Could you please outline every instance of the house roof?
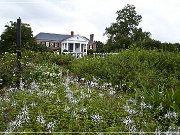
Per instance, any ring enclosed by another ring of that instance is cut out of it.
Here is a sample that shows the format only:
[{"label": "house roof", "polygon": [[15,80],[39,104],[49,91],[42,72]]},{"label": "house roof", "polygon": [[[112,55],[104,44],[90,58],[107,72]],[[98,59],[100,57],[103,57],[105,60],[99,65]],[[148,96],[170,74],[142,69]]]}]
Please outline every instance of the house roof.
[{"label": "house roof", "polygon": [[[67,39],[71,37],[71,35],[64,34],[60,34],[48,33],[41,32],[35,36],[36,41],[37,40],[48,41],[62,41]],[[82,37],[86,39],[89,41],[88,44],[88,45],[92,45],[96,43],[94,41],[90,41],[89,39],[84,36]]]},{"label": "house roof", "polygon": [[35,36],[35,39],[38,40],[55,41],[61,41],[71,37],[71,35],[60,34],[46,33],[40,32],[39,34]]}]

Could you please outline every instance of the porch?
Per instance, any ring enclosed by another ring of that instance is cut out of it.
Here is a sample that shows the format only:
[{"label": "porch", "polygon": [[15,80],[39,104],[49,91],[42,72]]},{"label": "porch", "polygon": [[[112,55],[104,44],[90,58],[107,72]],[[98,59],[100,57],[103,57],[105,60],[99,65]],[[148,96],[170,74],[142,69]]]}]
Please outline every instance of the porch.
[{"label": "porch", "polygon": [[72,55],[77,57],[81,57],[85,55],[87,55],[87,44],[83,43],[71,42],[65,42],[67,43],[62,43],[61,46],[61,53],[68,53],[72,54]]}]

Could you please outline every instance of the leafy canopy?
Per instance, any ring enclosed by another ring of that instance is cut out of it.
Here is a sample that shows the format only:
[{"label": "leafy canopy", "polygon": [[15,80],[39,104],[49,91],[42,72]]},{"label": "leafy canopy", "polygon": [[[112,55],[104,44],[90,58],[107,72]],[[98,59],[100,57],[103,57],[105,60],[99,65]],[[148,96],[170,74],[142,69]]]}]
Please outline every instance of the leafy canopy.
[{"label": "leafy canopy", "polygon": [[100,41],[95,41],[96,47],[96,51],[97,53],[101,53],[105,50],[103,50],[104,44]]},{"label": "leafy canopy", "polygon": [[150,33],[148,32],[143,32],[141,28],[138,28],[139,23],[142,21],[142,16],[137,14],[134,5],[130,5],[128,4],[121,10],[116,11],[117,15],[116,22],[111,24],[111,26],[106,28],[105,31],[105,35],[109,36],[108,37],[107,45],[109,45],[108,48],[110,50],[117,50],[123,48],[128,48],[133,42],[137,42],[141,41],[150,37]]},{"label": "leafy canopy", "polygon": [[[16,22],[10,21],[6,26],[5,24],[5,29],[1,36],[0,45],[0,52],[15,52],[16,50],[16,30],[17,24]],[[33,32],[29,24],[23,23],[21,23],[21,44],[22,50],[28,50],[32,48],[36,43],[32,33]]]}]

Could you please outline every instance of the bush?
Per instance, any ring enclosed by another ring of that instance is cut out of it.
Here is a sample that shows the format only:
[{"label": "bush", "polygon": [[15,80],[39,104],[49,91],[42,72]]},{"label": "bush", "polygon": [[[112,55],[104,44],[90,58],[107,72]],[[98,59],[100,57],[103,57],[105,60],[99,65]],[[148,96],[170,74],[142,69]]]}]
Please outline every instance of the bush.
[{"label": "bush", "polygon": [[[93,77],[100,79],[104,82],[111,83],[113,87],[119,90],[130,93],[134,93],[137,95],[135,99],[139,100],[139,97],[143,97],[143,102],[150,105],[154,108],[158,108],[158,106],[162,105],[164,109],[159,114],[159,111],[150,113],[159,117],[161,116],[163,117],[169,111],[178,113],[180,112],[179,105],[179,100],[176,100],[180,97],[176,94],[180,88],[180,54],[176,53],[168,52],[161,52],[154,50],[150,51],[142,50],[134,50],[129,50],[121,52],[117,55],[110,56],[103,58],[96,58],[82,59],[72,64],[71,71],[78,76],[84,77],[89,80],[93,80]],[[163,92],[163,95],[159,94]],[[142,100],[138,101],[142,103]],[[176,123],[177,125],[177,121],[173,121]],[[165,121],[164,119],[161,121]]]},{"label": "bush", "polygon": [[51,62],[56,64],[60,66],[67,67],[70,65],[75,58],[73,56],[69,55],[63,55],[54,54],[50,55],[49,59]]},{"label": "bush", "polygon": [[2,79],[1,83],[2,82],[1,88],[5,86],[12,85],[15,83],[16,79],[16,73],[17,69],[16,71],[17,64],[16,59],[16,55],[12,53],[13,54],[9,53],[3,53],[5,54],[1,55],[0,64],[0,79]]}]

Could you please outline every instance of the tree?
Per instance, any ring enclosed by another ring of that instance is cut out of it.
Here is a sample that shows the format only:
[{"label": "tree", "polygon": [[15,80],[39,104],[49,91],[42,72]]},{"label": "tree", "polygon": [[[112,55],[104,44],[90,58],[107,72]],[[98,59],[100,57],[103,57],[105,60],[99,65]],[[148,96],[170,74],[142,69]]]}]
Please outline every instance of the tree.
[{"label": "tree", "polygon": [[40,53],[45,52],[52,52],[52,50],[44,45],[42,44],[34,44],[31,46],[31,50],[37,52],[42,52]]},{"label": "tree", "polygon": [[138,26],[142,19],[142,16],[137,14],[135,10],[135,7],[136,6],[127,4],[122,10],[119,10],[116,12],[118,16],[117,15],[116,22],[114,23],[112,23],[110,27],[106,27],[105,31],[105,35],[109,36],[108,37],[108,40],[106,45],[106,49],[107,48],[114,51],[120,49],[125,48],[123,49],[127,48],[134,42],[142,41],[143,40],[150,37],[150,33],[148,32],[143,32],[141,28],[138,28]]},{"label": "tree", "polygon": [[[3,52],[15,52],[16,50],[16,29],[17,23],[15,22],[10,21],[8,24],[9,25],[5,25],[5,29],[1,36],[0,45],[0,51]],[[32,30],[29,24],[23,23],[21,23],[21,40],[22,38],[21,42],[22,50],[29,49],[31,49],[34,44],[36,44],[36,42],[33,36],[32,31]]]},{"label": "tree", "polygon": [[104,44],[100,41],[95,41],[96,47],[96,52],[98,53],[102,53],[104,49],[103,50]]},{"label": "tree", "polygon": [[134,43],[135,42],[138,43],[143,41],[144,40],[151,40],[150,35],[151,37],[151,33],[149,32],[143,32],[141,28],[135,28],[133,31],[132,39]]}]

